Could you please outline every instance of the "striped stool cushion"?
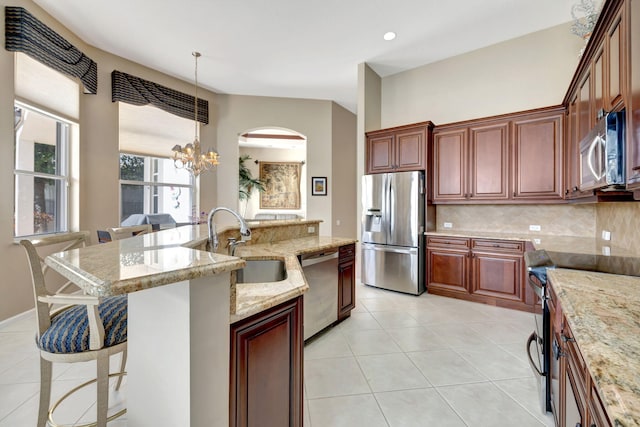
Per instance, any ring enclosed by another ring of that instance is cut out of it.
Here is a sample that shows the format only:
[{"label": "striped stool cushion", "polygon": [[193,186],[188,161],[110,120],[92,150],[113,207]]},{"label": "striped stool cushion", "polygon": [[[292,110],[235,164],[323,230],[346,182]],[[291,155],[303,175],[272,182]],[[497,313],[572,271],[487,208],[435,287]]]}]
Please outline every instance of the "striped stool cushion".
[{"label": "striped stool cushion", "polygon": [[[78,305],[64,311],[52,319],[52,325],[40,336],[39,345],[42,350],[52,353],[75,353],[89,351],[89,325],[86,305]],[[127,341],[127,295],[122,296],[106,297],[99,306],[100,317],[103,322],[105,332],[104,347],[108,347]]]}]

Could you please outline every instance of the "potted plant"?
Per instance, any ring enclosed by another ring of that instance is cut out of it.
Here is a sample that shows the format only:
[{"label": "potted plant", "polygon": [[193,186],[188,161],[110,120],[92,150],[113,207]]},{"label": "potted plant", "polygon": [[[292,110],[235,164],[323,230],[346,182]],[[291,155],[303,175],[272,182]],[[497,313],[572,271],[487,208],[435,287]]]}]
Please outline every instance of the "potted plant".
[{"label": "potted plant", "polygon": [[245,216],[248,203],[254,189],[260,192],[266,191],[265,190],[264,182],[258,178],[254,178],[251,171],[244,162],[251,159],[250,155],[244,154],[239,157],[239,201],[244,204],[242,216]]}]

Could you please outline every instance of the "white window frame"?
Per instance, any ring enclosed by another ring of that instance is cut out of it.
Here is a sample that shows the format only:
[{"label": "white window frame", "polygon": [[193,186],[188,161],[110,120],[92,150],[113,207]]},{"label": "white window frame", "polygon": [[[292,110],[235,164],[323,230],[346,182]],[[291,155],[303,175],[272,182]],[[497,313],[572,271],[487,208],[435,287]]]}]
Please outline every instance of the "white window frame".
[{"label": "white window frame", "polygon": [[[144,159],[144,169],[145,179],[142,181],[119,179],[119,212],[120,222],[124,221],[122,209],[122,185],[134,185],[144,187],[174,187],[183,188],[191,192],[191,207],[192,215],[194,215],[193,210],[197,210],[198,202],[197,198],[198,192],[198,179],[189,174],[190,184],[185,184],[157,181],[152,180],[153,175],[157,174],[157,170],[152,164],[153,160],[173,161],[169,157],[165,157],[140,154],[130,152],[120,151],[119,156],[119,162],[121,155],[140,157]],[[151,191],[145,191],[144,210],[144,214],[154,214],[153,210],[154,206],[154,194],[158,194]]]},{"label": "white window frame", "polygon": [[[44,109],[36,107],[25,102],[16,99],[13,104],[22,109],[30,110],[35,113],[43,115],[56,121],[64,124],[65,133],[59,140],[56,136],[57,162],[57,174],[50,174],[41,172],[31,171],[16,168],[19,142],[14,129],[14,181],[13,185],[14,191],[14,229],[13,231],[14,237],[27,237],[33,235],[44,235],[69,231],[70,205],[70,196],[72,133],[74,126],[78,126],[78,124]],[[22,234],[17,233],[18,222],[17,213],[17,205],[18,195],[16,185],[17,179],[19,176],[50,179],[56,180],[61,182],[61,190],[60,199],[56,201],[56,219],[57,225],[55,231],[42,233]]]}]

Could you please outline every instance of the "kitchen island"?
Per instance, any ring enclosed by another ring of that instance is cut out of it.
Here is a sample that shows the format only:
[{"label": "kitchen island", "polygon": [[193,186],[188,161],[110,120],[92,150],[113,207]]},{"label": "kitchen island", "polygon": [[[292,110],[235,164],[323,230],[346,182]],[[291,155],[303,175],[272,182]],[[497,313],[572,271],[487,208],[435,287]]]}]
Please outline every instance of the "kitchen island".
[{"label": "kitchen island", "polygon": [[[243,259],[206,251],[207,225],[195,225],[166,230],[131,238],[50,255],[46,260],[47,265],[79,285],[85,293],[100,296],[129,294],[128,373],[127,419],[130,426],[182,425],[199,426],[229,426],[229,393],[230,325],[300,296],[309,288],[294,254],[278,254],[284,259],[287,271],[286,279],[266,285],[255,283],[236,283],[231,272],[244,267],[246,263]],[[298,221],[253,224],[255,243],[305,236],[317,239],[318,221]],[[217,236],[224,237],[237,233],[237,227],[221,228]]]}]

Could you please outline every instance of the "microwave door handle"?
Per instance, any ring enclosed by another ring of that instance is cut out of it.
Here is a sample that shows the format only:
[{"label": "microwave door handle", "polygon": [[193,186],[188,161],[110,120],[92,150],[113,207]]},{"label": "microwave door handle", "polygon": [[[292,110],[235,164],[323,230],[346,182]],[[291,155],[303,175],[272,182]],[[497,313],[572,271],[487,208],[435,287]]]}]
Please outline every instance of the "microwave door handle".
[{"label": "microwave door handle", "polygon": [[597,135],[594,139],[590,145],[589,150],[587,156],[587,163],[590,170],[592,174],[596,180],[600,180],[601,178],[600,174],[594,169],[593,161],[595,160],[595,148],[599,145],[600,135]]}]

